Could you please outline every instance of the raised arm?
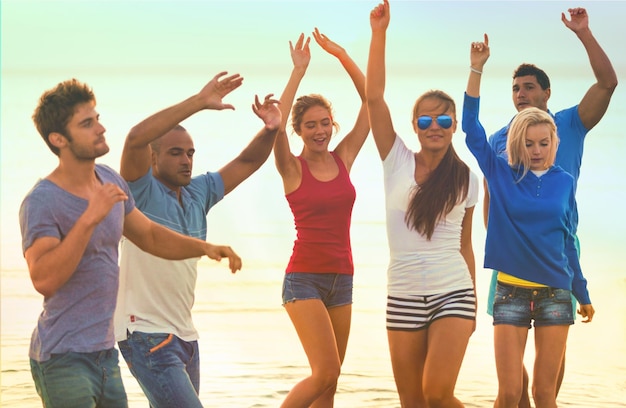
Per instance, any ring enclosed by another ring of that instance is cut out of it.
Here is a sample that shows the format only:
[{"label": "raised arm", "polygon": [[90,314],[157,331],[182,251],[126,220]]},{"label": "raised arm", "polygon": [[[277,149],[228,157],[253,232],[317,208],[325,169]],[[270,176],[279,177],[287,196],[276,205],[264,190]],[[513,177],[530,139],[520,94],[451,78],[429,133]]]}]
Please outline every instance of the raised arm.
[{"label": "raised arm", "polygon": [[198,93],[177,104],[163,110],[147,118],[132,128],[126,139],[121,159],[120,173],[125,180],[134,181],[146,174],[151,166],[151,152],[150,143],[167,133],[182,121],[203,109],[221,110],[226,109],[235,109],[232,105],[223,103],[222,99],[242,84],[243,79],[238,73],[224,78],[227,72],[220,72]]},{"label": "raised arm", "polygon": [[[479,106],[480,86],[483,68],[488,58],[490,53],[487,34],[484,34],[484,42],[472,42],[470,49],[470,60],[469,75],[464,100],[462,122],[462,128],[466,135],[466,143],[470,151],[476,158],[483,174],[488,178],[492,172],[497,156],[487,141],[485,131],[478,118],[479,110]],[[482,214],[485,218],[487,214]]]},{"label": "raised arm", "polygon": [[321,48],[338,59],[352,80],[362,102],[354,127],[342,140],[335,149],[335,151],[343,161],[349,171],[354,161],[365,141],[370,130],[367,112],[365,89],[365,77],[363,73],[357,65],[348,54],[345,49],[334,42],[316,28],[313,34],[315,40]]},{"label": "raised arm", "polygon": [[472,42],[470,53],[470,71],[466,91],[467,95],[476,98],[480,96],[480,87],[482,74],[484,66],[489,57],[490,53],[488,35],[484,33],[484,42]]},{"label": "raised arm", "polygon": [[561,13],[561,19],[567,28],[573,31],[582,43],[587,53],[596,81],[589,89],[584,96],[578,106],[578,111],[583,124],[588,130],[592,129],[601,119],[607,110],[611,97],[616,87],[618,82],[616,73],[608,57],[593,35],[589,27],[589,21],[587,11],[583,8],[568,9],[570,20],[567,19],[565,13]]},{"label": "raised arm", "polygon": [[299,184],[300,178],[300,169],[297,158],[291,153],[286,128],[289,116],[295,97],[299,85],[306,72],[310,59],[310,36],[305,39],[304,34],[300,34],[295,46],[289,41],[290,50],[293,67],[290,77],[284,90],[280,98],[280,103],[279,107],[282,115],[281,128],[279,131],[274,144],[274,149],[275,163],[278,170],[283,179],[283,183],[286,191],[293,190],[293,185]]},{"label": "raised arm", "polygon": [[222,258],[229,258],[229,268],[233,274],[241,268],[242,264],[239,256],[228,246],[214,245],[199,239],[180,234],[148,219],[142,212],[135,208],[125,217],[123,233],[127,238],[141,249],[153,255],[166,259],[177,260],[205,256],[220,262]]},{"label": "raised arm", "polygon": [[390,20],[390,9],[388,0],[384,0],[384,2],[375,7],[370,14],[370,22],[372,33],[368,61],[366,79],[366,97],[368,109],[369,120],[372,132],[380,157],[384,160],[389,153],[394,143],[396,135],[392,122],[388,107],[384,99],[385,81],[385,59],[386,33]]},{"label": "raised arm", "polygon": [[[470,57],[470,70],[466,92],[469,96],[476,97],[480,97],[480,84],[485,63],[488,59],[490,54],[488,35],[484,33],[484,42],[474,42],[471,44]],[[483,178],[484,193],[483,208],[482,206],[484,227],[487,227],[488,221],[489,203],[490,199],[487,180]]]},{"label": "raised arm", "polygon": [[263,121],[264,127],[257,134],[244,150],[234,159],[218,171],[223,179],[225,190],[225,194],[227,194],[261,167],[261,166],[267,159],[272,150],[278,130],[281,125],[281,110],[275,105],[280,102],[272,98],[273,94],[268,94],[262,104],[256,95],[252,109],[257,116]]}]

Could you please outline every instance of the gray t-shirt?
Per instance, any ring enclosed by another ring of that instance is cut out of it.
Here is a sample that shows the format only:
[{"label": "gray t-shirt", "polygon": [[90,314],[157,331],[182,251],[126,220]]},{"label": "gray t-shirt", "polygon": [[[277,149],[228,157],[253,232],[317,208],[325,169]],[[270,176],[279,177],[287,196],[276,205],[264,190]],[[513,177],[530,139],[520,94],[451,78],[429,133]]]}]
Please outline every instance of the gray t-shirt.
[{"label": "gray t-shirt", "polygon": [[[125,216],[135,208],[134,200],[125,181],[111,168],[98,164],[95,169],[97,175],[103,183],[114,183],[124,190],[128,196],[128,200],[115,204],[108,215],[95,229],[76,270],[70,278],[53,296],[44,298],[43,309],[31,338],[29,357],[37,361],[46,361],[54,354],[70,352],[81,352],[85,353],[109,349],[114,346],[113,319],[119,280],[118,247],[122,235]],[[38,181],[22,202],[19,217],[22,234],[22,248],[24,252],[39,238],[52,237],[63,240],[87,207],[88,201],[73,195],[48,180],[43,179]]]}]

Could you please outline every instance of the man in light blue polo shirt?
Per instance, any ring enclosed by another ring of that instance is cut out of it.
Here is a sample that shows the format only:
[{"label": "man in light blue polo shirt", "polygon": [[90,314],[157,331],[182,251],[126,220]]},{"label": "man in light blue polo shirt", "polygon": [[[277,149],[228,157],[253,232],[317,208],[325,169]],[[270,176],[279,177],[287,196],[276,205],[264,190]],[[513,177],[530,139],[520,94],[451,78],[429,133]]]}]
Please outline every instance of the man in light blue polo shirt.
[{"label": "man in light blue polo shirt", "polygon": [[[252,109],[265,125],[240,155],[216,172],[208,172],[192,178],[192,168],[195,149],[191,137],[179,123],[199,111],[209,109],[213,110],[234,109],[232,105],[222,103],[222,98],[240,86],[243,79],[237,74],[228,76],[223,72],[218,74],[198,93],[175,105],[156,113],[135,126],[127,137],[122,155],[120,173],[127,181],[138,208],[149,218],[175,231],[205,240],[207,233],[206,216],[211,207],[257,170],[269,157],[281,119],[281,113],[269,94],[262,103],[256,98]],[[191,316],[197,275],[197,258],[173,262],[147,254],[128,241],[123,241],[120,265],[120,287],[115,318],[115,337],[131,372],[135,376],[153,408],[168,407],[202,407],[199,397],[200,371],[197,335]]]},{"label": "man in light blue polo shirt", "polygon": [[[566,27],[575,33],[586,50],[596,81],[589,89],[578,105],[553,113],[549,110],[547,104],[551,94],[550,81],[545,72],[532,64],[522,64],[514,71],[512,91],[513,102],[518,112],[529,107],[537,107],[550,113],[556,122],[559,144],[555,163],[573,176],[576,188],[581,166],[585,136],[601,119],[607,110],[612,95],[617,85],[617,76],[608,57],[591,32],[587,13],[584,8],[568,9],[570,20],[562,13],[561,18]],[[497,153],[505,155],[508,124],[489,137],[489,143]],[[493,298],[495,294],[497,271],[493,271],[487,304],[489,315],[493,314]],[[525,368],[523,394],[519,407],[530,408],[528,392],[528,375]],[[485,196],[483,208],[484,221],[487,225],[489,203],[489,191],[485,181]],[[564,360],[563,362],[557,387],[561,384],[564,372]],[[576,210],[575,215],[578,224],[578,214]]]}]

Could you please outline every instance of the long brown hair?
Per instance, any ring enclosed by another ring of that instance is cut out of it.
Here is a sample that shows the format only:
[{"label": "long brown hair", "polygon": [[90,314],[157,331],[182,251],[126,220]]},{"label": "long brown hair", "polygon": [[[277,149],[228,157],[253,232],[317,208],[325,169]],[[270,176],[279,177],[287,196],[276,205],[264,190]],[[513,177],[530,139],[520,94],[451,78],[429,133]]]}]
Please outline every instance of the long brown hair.
[{"label": "long brown hair", "polygon": [[[414,229],[429,240],[431,239],[437,223],[447,215],[455,206],[466,198],[469,190],[469,168],[458,156],[451,143],[448,149],[439,164],[425,181],[414,188],[405,216],[406,225]],[[413,111],[413,120],[416,120],[419,106],[425,99],[439,99],[446,112],[451,112],[454,119],[456,112],[454,100],[444,92],[437,90],[433,90],[424,94],[417,99]]]}]

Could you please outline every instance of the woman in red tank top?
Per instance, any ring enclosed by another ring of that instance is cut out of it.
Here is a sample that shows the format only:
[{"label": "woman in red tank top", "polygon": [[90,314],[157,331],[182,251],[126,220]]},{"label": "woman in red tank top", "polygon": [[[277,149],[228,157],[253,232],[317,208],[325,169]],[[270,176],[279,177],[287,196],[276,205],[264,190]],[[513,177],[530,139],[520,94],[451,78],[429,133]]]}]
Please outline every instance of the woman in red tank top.
[{"label": "woman in red tank top", "polygon": [[[275,142],[274,151],[276,166],[282,178],[285,193],[294,217],[297,234],[292,255],[287,267],[283,287],[283,304],[297,332],[311,367],[311,375],[295,385],[284,400],[282,407],[332,406],[338,378],[346,350],[351,321],[353,263],[350,242],[350,224],[352,208],[355,200],[355,191],[349,177],[349,171],[369,132],[369,127],[365,97],[365,76],[345,50],[315,29],[312,36],[324,50],[338,59],[353,81],[361,101],[361,107],[353,129],[330,152],[329,145],[334,128],[339,128],[333,119],[331,105],[323,96],[314,94],[300,97],[291,108],[296,92],[310,61],[309,39],[301,34],[294,47],[290,41],[293,70],[280,100],[283,121]],[[304,145],[299,157],[291,153],[285,125],[291,109],[293,131],[301,137]]]}]

